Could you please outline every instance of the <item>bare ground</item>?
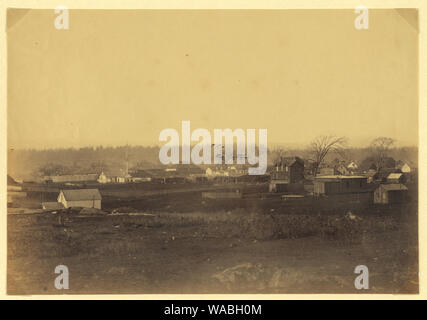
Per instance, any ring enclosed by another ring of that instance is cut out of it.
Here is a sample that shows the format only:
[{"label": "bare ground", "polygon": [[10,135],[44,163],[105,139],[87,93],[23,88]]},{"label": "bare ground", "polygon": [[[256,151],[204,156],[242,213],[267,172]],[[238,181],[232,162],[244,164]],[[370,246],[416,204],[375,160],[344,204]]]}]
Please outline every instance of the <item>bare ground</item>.
[{"label": "bare ground", "polygon": [[[109,293],[350,293],[361,293],[354,286],[354,268],[358,265],[367,265],[370,275],[370,289],[362,293],[418,293],[417,211],[414,205],[378,213],[367,210],[354,213],[359,218],[354,221],[346,216],[346,212],[326,216],[285,214],[271,215],[252,213],[241,210],[201,213],[173,213],[157,212],[152,215],[136,216],[68,216],[63,226],[58,223],[58,217],[52,214],[8,215],[8,294]],[[66,265],[70,272],[70,290],[60,291],[54,288],[55,267],[61,264]],[[244,270],[236,276],[221,279],[218,275],[229,268],[249,265],[252,269]]]}]

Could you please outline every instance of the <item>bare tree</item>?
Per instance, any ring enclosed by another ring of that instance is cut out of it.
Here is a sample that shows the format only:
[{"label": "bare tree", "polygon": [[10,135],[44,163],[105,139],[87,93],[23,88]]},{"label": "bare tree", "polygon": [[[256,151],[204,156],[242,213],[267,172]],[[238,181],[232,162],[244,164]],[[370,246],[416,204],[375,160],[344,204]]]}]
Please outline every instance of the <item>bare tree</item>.
[{"label": "bare tree", "polygon": [[271,150],[272,164],[275,165],[279,164],[285,156],[286,152],[284,148],[280,146],[277,146]]},{"label": "bare tree", "polygon": [[378,173],[384,166],[385,159],[387,158],[389,150],[393,145],[395,141],[391,138],[385,137],[378,137],[371,142],[370,149],[372,150],[373,156]]},{"label": "bare tree", "polygon": [[328,136],[324,135],[318,137],[312,142],[310,146],[311,152],[313,156],[314,166],[314,176],[316,176],[318,169],[323,162],[327,154],[331,152],[335,152],[342,156],[348,140],[344,137]]}]

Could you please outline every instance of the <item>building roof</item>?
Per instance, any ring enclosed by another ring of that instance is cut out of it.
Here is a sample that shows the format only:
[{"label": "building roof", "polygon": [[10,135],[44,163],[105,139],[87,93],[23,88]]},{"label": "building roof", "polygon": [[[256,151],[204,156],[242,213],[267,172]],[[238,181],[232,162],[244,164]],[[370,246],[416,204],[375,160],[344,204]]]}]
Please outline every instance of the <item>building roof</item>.
[{"label": "building roof", "polygon": [[151,174],[146,170],[138,169],[140,170],[136,170],[131,173],[132,177],[137,178],[149,178],[153,177],[153,174]]},{"label": "building roof", "polygon": [[387,177],[387,179],[400,179],[402,177],[402,173],[390,173]]},{"label": "building roof", "polygon": [[103,172],[105,176],[110,177],[125,177],[126,175],[126,170],[121,168],[109,168],[102,171],[102,174]]},{"label": "building roof", "polygon": [[349,169],[354,169],[354,170],[359,168],[359,165],[354,161],[352,161],[348,163],[345,167]]},{"label": "building roof", "polygon": [[150,177],[154,178],[159,177],[163,178],[170,177],[185,177],[193,175],[204,174],[205,170],[198,166],[188,165],[180,165],[178,166],[169,166],[165,168],[156,168],[150,169],[136,170],[131,173],[132,177]]},{"label": "building roof", "polygon": [[168,172],[164,170],[166,169],[160,168],[156,168],[152,169],[142,170],[149,176],[147,177],[157,178],[161,178],[168,177],[172,176],[176,174],[175,172]]},{"label": "building roof", "polygon": [[68,182],[79,182],[92,181],[96,181],[100,175],[96,174],[77,174],[75,175],[64,175],[50,176],[46,176],[45,175],[44,180],[50,180],[55,183]]},{"label": "building roof", "polygon": [[383,168],[378,172],[377,173],[377,178],[381,179],[386,178],[392,173],[399,173],[400,170],[399,169],[391,168]]},{"label": "building roof", "polygon": [[316,176],[315,180],[316,179],[321,179],[319,180],[328,179],[333,179],[337,180],[344,179],[366,179],[366,177],[364,176],[355,176],[337,175],[325,175],[323,176]]},{"label": "building roof", "polygon": [[58,202],[42,202],[42,205],[43,209],[48,210],[57,210],[64,209],[64,207],[62,203]]},{"label": "building roof", "polygon": [[68,201],[92,200],[101,200],[101,195],[98,189],[75,189],[71,190],[61,190],[61,191],[64,195],[65,199]]},{"label": "building roof", "polygon": [[404,190],[408,190],[406,186],[402,184],[381,184],[380,187],[387,191],[393,191]]},{"label": "building roof", "polygon": [[176,172],[183,175],[196,174],[203,174],[205,171],[201,168],[197,166],[183,165],[180,166],[176,168]]}]

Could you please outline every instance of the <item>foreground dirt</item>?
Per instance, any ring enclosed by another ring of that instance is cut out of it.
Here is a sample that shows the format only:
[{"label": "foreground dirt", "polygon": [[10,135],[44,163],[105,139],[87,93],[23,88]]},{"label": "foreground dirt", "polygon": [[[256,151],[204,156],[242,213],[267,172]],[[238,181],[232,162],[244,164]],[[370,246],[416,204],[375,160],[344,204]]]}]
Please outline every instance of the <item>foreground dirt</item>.
[{"label": "foreground dirt", "polygon": [[[206,218],[203,213],[196,215],[177,214],[173,216],[160,214],[137,216],[101,216],[97,217],[69,216],[61,226],[57,216],[50,214],[8,216],[8,294],[139,293],[371,293],[418,293],[418,262],[416,218],[398,217],[393,220],[395,224],[387,225],[370,234],[363,234],[354,241],[347,239],[321,237],[314,235],[280,238],[268,235],[260,237],[235,233],[227,227],[227,212],[217,218],[211,213],[212,217]],[[55,267],[60,264],[68,266],[70,274],[70,290],[60,291],[54,288]],[[355,270],[356,265],[366,265],[369,269],[369,290],[362,292],[354,288]],[[225,277],[223,271],[235,267],[240,268],[239,272]]]}]

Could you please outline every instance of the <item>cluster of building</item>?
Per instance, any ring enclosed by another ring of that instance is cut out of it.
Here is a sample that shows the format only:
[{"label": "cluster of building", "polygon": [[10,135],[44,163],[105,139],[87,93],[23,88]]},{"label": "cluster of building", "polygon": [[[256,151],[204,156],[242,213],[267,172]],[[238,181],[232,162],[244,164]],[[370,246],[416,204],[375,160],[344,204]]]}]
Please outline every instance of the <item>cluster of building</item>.
[{"label": "cluster of building", "polygon": [[89,174],[59,175],[45,176],[43,182],[49,184],[67,184],[65,185],[91,184],[102,183],[100,184],[117,183],[135,183],[142,182],[165,183],[205,182],[214,180],[220,182],[238,182],[238,178],[243,177],[248,175],[248,167],[245,165],[215,165],[207,166],[185,165],[179,165],[163,168],[142,169],[122,170],[105,170],[98,174],[93,173]]},{"label": "cluster of building", "polygon": [[[407,163],[400,163],[398,168],[385,168],[378,171],[373,169],[362,172],[355,160],[347,163],[337,162],[332,165],[324,165],[315,172],[312,172],[312,166],[299,157],[282,157],[269,171],[267,175],[259,177],[255,176],[256,180],[249,180],[248,169],[247,165],[219,165],[209,166],[181,165],[164,168],[124,170],[105,170],[100,173],[46,176],[43,180],[48,184],[54,184],[61,189],[56,202],[43,202],[43,209],[48,210],[55,210],[73,207],[84,207],[100,209],[102,198],[97,185],[112,183],[134,183],[141,182],[164,183],[205,182],[209,181],[220,182],[269,182],[269,192],[291,195],[311,194],[315,196],[326,196],[353,193],[373,193],[373,202],[382,204],[403,202],[407,197],[408,188],[405,184],[410,180],[412,169]],[[13,201],[14,197],[22,198],[26,196],[21,185],[8,176],[8,203]],[[231,196],[237,199],[243,195],[235,193]],[[211,193],[206,193],[204,197],[212,197]],[[73,185],[74,189],[68,189]]]},{"label": "cluster of building", "polygon": [[131,182],[131,176],[127,173],[121,171],[123,170],[118,170],[114,171],[103,171],[99,174],[95,173],[84,174],[56,175],[46,176],[42,178],[45,183],[66,184],[92,183],[122,183]]},{"label": "cluster of building", "polygon": [[271,178],[269,186],[269,192],[296,192],[304,190],[306,192],[312,192],[314,196],[321,196],[336,195],[350,193],[362,193],[373,192],[373,203],[396,203],[404,201],[407,197],[408,188],[404,185],[410,178],[411,167],[406,163],[401,164],[399,168],[387,168],[379,171],[371,169],[366,172],[360,172],[358,165],[354,160],[347,164],[339,163],[334,166],[326,166],[319,168],[317,172],[312,174],[312,179],[306,179],[307,171],[304,165],[304,161],[298,157],[287,157],[279,160],[270,174]]}]

